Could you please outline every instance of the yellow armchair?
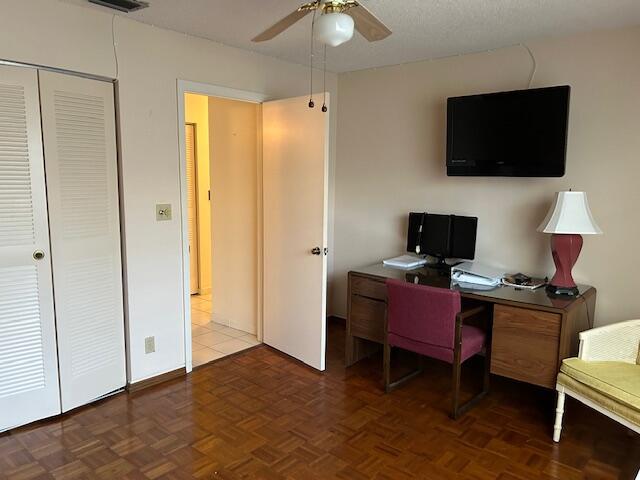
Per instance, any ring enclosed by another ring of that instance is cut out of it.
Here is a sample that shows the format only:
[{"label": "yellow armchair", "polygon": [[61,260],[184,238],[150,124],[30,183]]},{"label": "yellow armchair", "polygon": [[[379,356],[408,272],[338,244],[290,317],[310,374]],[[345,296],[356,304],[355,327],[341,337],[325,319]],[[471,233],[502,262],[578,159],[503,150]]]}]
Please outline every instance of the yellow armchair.
[{"label": "yellow armchair", "polygon": [[640,320],[632,320],[593,329],[580,333],[580,347],[578,357],[563,360],[557,382],[558,397],[553,439],[557,443],[560,439],[564,409],[565,395],[568,395],[634,431],[640,434]]}]

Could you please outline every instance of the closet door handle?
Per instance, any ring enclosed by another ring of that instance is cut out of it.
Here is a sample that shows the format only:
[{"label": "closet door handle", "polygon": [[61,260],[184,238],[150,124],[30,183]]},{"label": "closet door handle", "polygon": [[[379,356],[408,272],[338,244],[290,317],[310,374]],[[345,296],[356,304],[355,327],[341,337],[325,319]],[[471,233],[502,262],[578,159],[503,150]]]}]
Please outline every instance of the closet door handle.
[{"label": "closet door handle", "polygon": [[33,254],[33,258],[36,260],[41,260],[45,257],[45,253],[41,250],[35,250]]}]

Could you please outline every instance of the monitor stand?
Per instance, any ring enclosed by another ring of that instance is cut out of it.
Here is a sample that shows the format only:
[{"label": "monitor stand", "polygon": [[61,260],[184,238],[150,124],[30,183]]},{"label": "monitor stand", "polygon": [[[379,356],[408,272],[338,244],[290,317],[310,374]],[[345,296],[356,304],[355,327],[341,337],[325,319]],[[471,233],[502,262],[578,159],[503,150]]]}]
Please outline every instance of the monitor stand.
[{"label": "monitor stand", "polygon": [[424,266],[431,269],[437,270],[439,274],[446,275],[450,274],[451,265],[447,264],[445,257],[437,257],[437,263],[428,263]]}]

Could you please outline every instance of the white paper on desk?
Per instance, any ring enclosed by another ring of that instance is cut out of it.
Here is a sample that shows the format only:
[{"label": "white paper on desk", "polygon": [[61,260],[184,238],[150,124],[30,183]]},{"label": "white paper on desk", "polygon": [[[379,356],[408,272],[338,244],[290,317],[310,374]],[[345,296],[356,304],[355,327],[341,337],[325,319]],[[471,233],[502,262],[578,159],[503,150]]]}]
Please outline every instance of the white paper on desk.
[{"label": "white paper on desk", "polygon": [[500,279],[489,278],[469,273],[461,272],[462,271],[451,272],[451,281],[460,284],[472,284],[476,285],[489,286],[491,287],[499,285],[501,283]]},{"label": "white paper on desk", "polygon": [[452,285],[466,290],[489,291],[496,289],[499,285],[483,285],[475,283],[468,283],[462,282],[452,281]]},{"label": "white paper on desk", "polygon": [[466,261],[454,266],[451,269],[451,278],[453,282],[475,284],[487,286],[496,286],[500,284],[505,272],[477,262]]},{"label": "white paper on desk", "polygon": [[404,269],[411,269],[419,267],[424,265],[428,262],[425,259],[410,255],[402,255],[389,259],[383,260],[383,264],[387,266]]}]

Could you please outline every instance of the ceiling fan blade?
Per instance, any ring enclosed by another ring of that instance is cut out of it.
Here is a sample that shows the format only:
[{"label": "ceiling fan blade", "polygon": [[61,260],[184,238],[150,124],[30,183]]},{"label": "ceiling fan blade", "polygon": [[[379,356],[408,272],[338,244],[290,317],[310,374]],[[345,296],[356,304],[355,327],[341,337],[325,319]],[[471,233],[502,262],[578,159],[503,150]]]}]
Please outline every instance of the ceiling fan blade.
[{"label": "ceiling fan blade", "polygon": [[345,12],[353,17],[356,30],[370,42],[382,40],[390,35],[393,32],[377,18],[366,8],[361,4],[356,5]]},{"label": "ceiling fan blade", "polygon": [[272,39],[273,38],[294,24],[308,14],[313,9],[298,9],[282,19],[252,39],[252,42],[260,42]]}]

